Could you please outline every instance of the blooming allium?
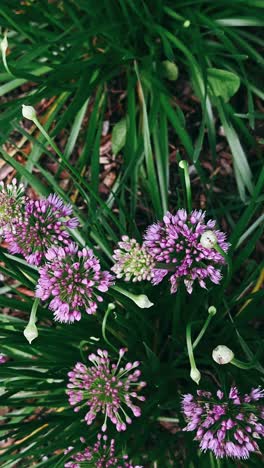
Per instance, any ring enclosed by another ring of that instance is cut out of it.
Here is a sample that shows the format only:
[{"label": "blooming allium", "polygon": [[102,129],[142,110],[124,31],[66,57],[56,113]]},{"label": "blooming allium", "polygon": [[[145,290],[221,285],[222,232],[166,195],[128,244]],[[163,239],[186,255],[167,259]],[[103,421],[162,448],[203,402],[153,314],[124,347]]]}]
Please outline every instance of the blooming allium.
[{"label": "blooming allium", "polygon": [[7,232],[5,239],[9,245],[9,251],[14,254],[22,254],[29,264],[39,265],[45,253],[49,247],[56,245],[68,245],[70,242],[70,235],[67,228],[76,228],[78,224],[77,218],[70,218],[72,213],[72,209],[70,205],[64,205],[63,201],[56,195],[50,195],[47,199],[33,200],[27,201],[22,219],[16,219],[13,225],[15,230]]},{"label": "blooming allium", "polygon": [[[97,438],[97,442],[91,447],[86,447],[84,451],[79,453],[71,455],[72,461],[67,462],[64,466],[66,468],[80,468],[83,466],[89,466],[95,468],[143,468],[142,466],[136,466],[131,464],[128,460],[128,456],[126,455],[116,456],[115,451],[115,441],[113,438],[110,442],[110,444],[107,443],[107,436],[105,435],[98,434]],[[73,449],[71,447],[65,451],[65,455]]]},{"label": "blooming allium", "polygon": [[80,320],[83,309],[89,314],[94,314],[98,307],[97,302],[101,302],[104,300],[98,292],[106,292],[113,283],[113,277],[108,271],[101,271],[100,261],[94,254],[92,250],[87,248],[79,249],[77,245],[72,243],[64,247],[51,247],[45,255],[47,261],[44,266],[39,269],[40,277],[37,285],[36,296],[43,300],[51,299],[49,307],[54,313],[54,319],[63,322],[72,322]]},{"label": "blooming allium", "polygon": [[127,236],[123,236],[122,241],[118,243],[119,249],[114,250],[113,258],[116,262],[114,266],[111,269],[116,275],[118,279],[124,277],[124,281],[129,281],[132,279],[133,282],[152,279],[152,273],[155,266],[155,261],[152,256],[148,253],[144,247],[140,246],[138,242],[134,239],[131,239]]},{"label": "blooming allium", "polygon": [[120,348],[118,364],[111,364],[107,351],[98,349],[97,354],[91,354],[88,358],[94,366],[88,367],[78,361],[72,371],[68,373],[69,379],[67,394],[69,397],[69,403],[75,407],[77,413],[83,405],[89,405],[89,411],[85,416],[85,420],[88,425],[92,424],[96,416],[100,412],[104,414],[104,422],[102,426],[102,431],[105,432],[107,428],[107,419],[109,418],[116,427],[117,431],[122,431],[126,430],[126,423],[130,424],[132,420],[126,413],[124,408],[128,407],[136,418],[142,414],[140,408],[133,403],[131,399],[145,400],[144,396],[139,396],[138,391],[147,384],[138,380],[141,374],[140,370],[136,369],[139,365],[138,361],[128,363],[123,367],[119,367],[120,362],[126,350]]},{"label": "blooming allium", "polygon": [[24,188],[23,184],[17,185],[16,179],[13,179],[11,184],[4,185],[3,182],[0,182],[0,233],[12,229],[13,224],[14,220],[20,220],[22,215],[22,211],[25,203]]},{"label": "blooming allium", "polygon": [[9,360],[8,356],[2,353],[0,353],[0,365],[5,363]]},{"label": "blooming allium", "polygon": [[[221,279],[221,274],[219,270],[219,266],[225,263],[224,257],[216,250],[211,246],[212,238],[215,238],[218,245],[225,253],[230,245],[225,241],[226,235],[220,231],[214,229],[216,222],[212,220],[205,222],[205,212],[195,210],[188,214],[185,209],[181,209],[174,215],[168,212],[161,221],[148,227],[144,239],[143,245],[154,259],[157,263],[156,268],[153,272],[152,284],[159,284],[166,275],[170,274],[171,292],[175,293],[177,290],[179,279],[183,278],[188,293],[192,292],[194,279],[197,279],[201,287],[206,288],[206,280],[210,280],[217,285]],[[208,231],[208,239],[200,238]]]},{"label": "blooming allium", "polygon": [[211,450],[217,458],[228,457],[242,459],[247,459],[251,452],[255,452],[259,450],[256,440],[264,437],[264,407],[255,402],[264,398],[264,391],[260,388],[253,388],[249,394],[239,395],[238,391],[236,387],[231,387],[228,398],[224,398],[223,392],[218,389],[215,399],[210,392],[198,390],[196,398],[190,394],[184,395],[182,403],[182,410],[188,424],[184,429],[186,431],[196,431],[196,436],[194,440],[198,440],[202,451]]}]

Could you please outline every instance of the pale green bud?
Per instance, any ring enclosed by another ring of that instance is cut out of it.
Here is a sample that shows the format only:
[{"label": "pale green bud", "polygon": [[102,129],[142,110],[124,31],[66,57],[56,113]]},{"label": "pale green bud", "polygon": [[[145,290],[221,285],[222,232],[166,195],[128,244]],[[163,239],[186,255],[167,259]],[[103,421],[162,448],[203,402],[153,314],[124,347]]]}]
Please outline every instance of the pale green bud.
[{"label": "pale green bud", "polygon": [[196,368],[191,368],[190,376],[193,381],[198,385],[200,381],[201,377],[201,374],[199,370],[195,367]]},{"label": "pale green bud", "polygon": [[31,343],[34,339],[38,337],[38,330],[34,322],[29,322],[25,329],[23,333],[28,342],[31,344]]},{"label": "pale green bud", "polygon": [[212,354],[213,360],[220,365],[228,364],[229,363],[234,359],[234,355],[233,351],[226,346],[224,345],[219,345],[213,350]]},{"label": "pale green bud", "polygon": [[23,104],[22,107],[22,113],[23,117],[29,120],[33,121],[37,119],[37,115],[35,110],[33,106],[28,106]]},{"label": "pale green bud", "polygon": [[146,295],[140,294],[142,295],[135,296],[137,295],[132,295],[135,297],[131,298],[133,297],[130,298],[135,302],[137,306],[143,309],[152,307],[154,304],[150,301]]}]

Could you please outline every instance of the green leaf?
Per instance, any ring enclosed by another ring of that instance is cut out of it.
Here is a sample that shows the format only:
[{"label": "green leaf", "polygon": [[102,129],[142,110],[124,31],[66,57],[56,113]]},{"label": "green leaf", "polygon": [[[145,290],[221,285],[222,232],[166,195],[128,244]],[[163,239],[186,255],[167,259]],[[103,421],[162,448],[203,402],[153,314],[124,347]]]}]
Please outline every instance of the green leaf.
[{"label": "green leaf", "polygon": [[225,102],[228,102],[231,97],[238,91],[240,84],[240,78],[235,73],[225,70],[214,68],[207,68],[208,76],[208,82],[211,90],[215,96],[223,98]]},{"label": "green leaf", "polygon": [[126,118],[122,118],[121,120],[114,125],[112,133],[112,150],[114,155],[117,155],[124,146],[126,142],[127,129],[127,125]]}]

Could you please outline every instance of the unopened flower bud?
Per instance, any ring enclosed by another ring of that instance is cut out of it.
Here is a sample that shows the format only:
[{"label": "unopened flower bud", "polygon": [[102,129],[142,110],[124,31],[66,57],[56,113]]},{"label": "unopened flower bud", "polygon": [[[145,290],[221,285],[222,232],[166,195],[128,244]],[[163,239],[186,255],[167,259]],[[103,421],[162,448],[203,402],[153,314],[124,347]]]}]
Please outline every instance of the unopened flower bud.
[{"label": "unopened flower bud", "polygon": [[38,337],[38,330],[35,324],[35,323],[29,321],[29,322],[23,333],[29,343],[31,344],[31,343],[34,339]]},{"label": "unopened flower bud", "polygon": [[22,113],[23,117],[29,120],[33,120],[32,121],[36,120],[37,116],[36,112],[33,106],[28,106],[23,104],[22,107]]},{"label": "unopened flower bud", "polygon": [[199,370],[195,367],[193,368],[191,368],[190,376],[193,381],[198,385],[200,381],[201,377],[201,374]]},{"label": "unopened flower bud", "polygon": [[209,231],[206,231],[201,235],[200,242],[202,246],[208,249],[212,249],[217,243],[217,238],[213,231],[207,230]]},{"label": "unopened flower bud", "polygon": [[233,359],[234,358],[234,354],[233,351],[226,346],[224,345],[219,345],[213,350],[212,355],[214,361],[220,365],[226,364],[230,363]]},{"label": "unopened flower bud", "polygon": [[141,295],[136,296],[135,294],[133,298],[130,298],[135,302],[137,306],[143,309],[145,308],[149,308],[153,306],[154,304],[150,301],[146,295],[141,294]]},{"label": "unopened flower bud", "polygon": [[3,38],[0,43],[1,50],[3,55],[6,55],[6,52],[8,48],[8,42],[6,34],[5,34]]},{"label": "unopened flower bud", "polygon": [[208,313],[209,315],[214,316],[217,312],[216,308],[214,306],[210,306],[208,309]]}]

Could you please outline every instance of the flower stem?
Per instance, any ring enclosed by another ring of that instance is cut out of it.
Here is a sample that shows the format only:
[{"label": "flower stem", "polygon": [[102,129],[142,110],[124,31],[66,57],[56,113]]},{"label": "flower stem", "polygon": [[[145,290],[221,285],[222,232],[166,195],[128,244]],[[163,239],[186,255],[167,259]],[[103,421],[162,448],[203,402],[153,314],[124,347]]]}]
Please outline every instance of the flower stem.
[{"label": "flower stem", "polygon": [[115,305],[112,303],[110,303],[105,313],[102,323],[102,334],[105,341],[108,345],[118,353],[119,352],[118,350],[115,346],[111,344],[106,335],[106,330],[107,320],[110,313],[111,312],[115,309]]},{"label": "flower stem", "polygon": [[193,350],[193,347],[191,337],[191,329],[192,323],[188,323],[187,327],[186,328],[186,340],[188,353],[191,369],[190,376],[197,384],[198,386],[201,376],[201,375],[199,371],[196,366]]},{"label": "flower stem", "polygon": [[188,168],[189,166],[187,161],[183,160],[182,159],[179,163],[179,167],[184,171],[185,187],[186,192],[187,204],[188,212],[191,212],[192,210],[192,201],[191,186],[189,173]]},{"label": "flower stem", "polygon": [[216,309],[214,306],[210,306],[208,310],[208,314],[209,314],[199,334],[195,340],[193,344],[193,349],[195,349],[205,333],[209,325],[212,318],[216,313]]}]

